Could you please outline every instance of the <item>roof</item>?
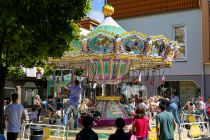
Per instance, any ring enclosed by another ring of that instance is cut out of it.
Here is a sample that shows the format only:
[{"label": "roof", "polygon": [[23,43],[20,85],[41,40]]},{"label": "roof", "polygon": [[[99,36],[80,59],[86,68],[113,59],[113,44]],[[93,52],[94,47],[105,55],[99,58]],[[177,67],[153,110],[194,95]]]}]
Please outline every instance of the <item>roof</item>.
[{"label": "roof", "polygon": [[95,33],[96,35],[98,31],[99,33],[102,32],[105,34],[103,31],[110,32],[108,33],[113,33],[113,35],[120,34],[124,32],[126,32],[126,30],[124,29],[117,23],[116,22],[112,17],[107,17],[100,23],[101,24],[97,27],[92,31],[91,30],[91,34],[95,35]]},{"label": "roof", "polygon": [[122,27],[111,17],[106,17],[100,24],[99,26],[109,26]]},{"label": "roof", "polygon": [[96,20],[86,16],[83,18],[82,18],[80,22],[89,21],[93,22],[97,24],[98,24],[100,23]]},{"label": "roof", "polygon": [[108,2],[108,3],[112,4],[115,9],[115,11],[112,17],[115,19],[128,18],[128,17],[139,16],[150,15],[162,13],[166,13],[176,11],[191,9],[200,8],[200,4],[199,1],[201,0],[128,0],[107,0]]}]

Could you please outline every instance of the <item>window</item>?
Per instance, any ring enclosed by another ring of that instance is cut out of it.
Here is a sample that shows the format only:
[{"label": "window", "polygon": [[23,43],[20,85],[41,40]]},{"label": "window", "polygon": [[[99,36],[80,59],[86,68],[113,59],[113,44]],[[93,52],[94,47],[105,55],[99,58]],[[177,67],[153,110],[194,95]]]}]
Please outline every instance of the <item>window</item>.
[{"label": "window", "polygon": [[177,41],[180,47],[179,49],[180,53],[179,57],[177,58],[180,59],[186,59],[187,55],[186,50],[187,49],[186,46],[186,26],[184,25],[175,25],[174,28],[174,33],[175,41]]}]

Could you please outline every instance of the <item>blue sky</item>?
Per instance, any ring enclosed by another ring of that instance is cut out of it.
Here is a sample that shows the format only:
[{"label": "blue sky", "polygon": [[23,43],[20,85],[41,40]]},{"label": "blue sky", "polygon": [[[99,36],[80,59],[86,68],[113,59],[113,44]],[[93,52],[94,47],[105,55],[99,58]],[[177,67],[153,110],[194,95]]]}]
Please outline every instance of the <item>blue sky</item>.
[{"label": "blue sky", "polygon": [[102,13],[102,8],[104,5],[104,1],[106,0],[92,0],[91,3],[91,10],[89,14],[88,15],[89,17],[94,19],[100,22],[102,21],[104,17]]}]

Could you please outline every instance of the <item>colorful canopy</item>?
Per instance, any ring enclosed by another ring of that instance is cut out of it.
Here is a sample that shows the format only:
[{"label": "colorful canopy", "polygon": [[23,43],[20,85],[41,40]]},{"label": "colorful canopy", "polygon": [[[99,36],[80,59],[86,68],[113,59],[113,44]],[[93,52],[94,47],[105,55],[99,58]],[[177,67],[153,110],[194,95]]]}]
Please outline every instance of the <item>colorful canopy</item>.
[{"label": "colorful canopy", "polygon": [[141,70],[145,70],[165,68],[170,68],[174,59],[178,56],[179,52],[177,42],[171,41],[162,35],[154,36],[148,36],[145,34],[135,31],[127,32],[109,16],[104,19],[100,25],[80,40],[72,43],[74,50],[65,53],[61,59],[52,59],[48,62],[58,68],[63,68],[82,67],[88,71],[87,76],[91,79],[99,83],[106,84],[118,84],[129,71],[135,69]]}]

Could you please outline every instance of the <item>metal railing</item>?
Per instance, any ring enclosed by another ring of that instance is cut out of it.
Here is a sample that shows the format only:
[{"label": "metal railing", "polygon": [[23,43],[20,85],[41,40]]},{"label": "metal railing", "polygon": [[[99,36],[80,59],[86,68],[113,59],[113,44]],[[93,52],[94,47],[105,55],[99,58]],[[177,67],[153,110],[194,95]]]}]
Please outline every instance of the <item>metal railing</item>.
[{"label": "metal railing", "polygon": [[46,124],[30,123],[24,123],[21,128],[20,138],[29,139],[30,137],[31,132],[31,128],[46,129],[50,130],[47,132],[43,131],[43,135],[45,138],[48,134],[49,138],[52,138],[56,140],[60,139],[65,140],[65,139],[67,140],[68,134],[67,127],[63,125],[54,125]]},{"label": "metal railing", "polygon": [[190,113],[192,114],[188,113],[182,112],[181,117],[182,122],[186,123],[189,122],[187,123],[198,122],[204,122],[204,117],[202,113],[197,114],[199,113]]},{"label": "metal railing", "polygon": [[[210,138],[210,135],[209,122],[194,122],[192,123],[183,123],[179,126],[177,125],[175,130],[174,133],[174,140],[179,140],[196,139],[203,139]],[[148,139],[151,140],[158,140],[157,137],[156,129],[156,125],[150,125],[151,129],[150,133],[149,131],[149,135]]]},{"label": "metal railing", "polygon": [[179,137],[180,137],[179,140],[192,139],[203,139],[210,138],[209,131],[209,122],[194,122],[192,123],[183,123],[181,124],[179,130],[180,128]]}]

